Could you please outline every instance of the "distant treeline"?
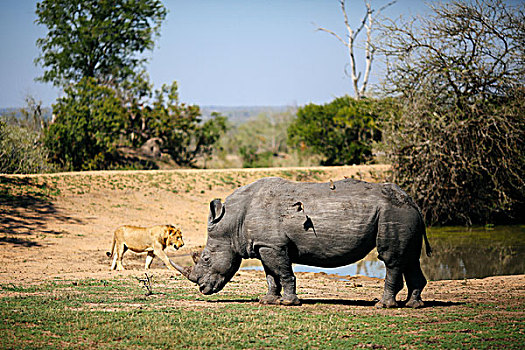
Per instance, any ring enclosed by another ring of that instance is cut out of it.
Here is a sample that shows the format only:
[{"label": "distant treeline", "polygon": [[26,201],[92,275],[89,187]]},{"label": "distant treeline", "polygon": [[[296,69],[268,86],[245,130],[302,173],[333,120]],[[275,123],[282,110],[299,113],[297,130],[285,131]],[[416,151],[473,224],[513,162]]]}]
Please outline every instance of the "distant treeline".
[{"label": "distant treeline", "polygon": [[[12,117],[17,119],[21,119],[25,118],[24,112],[24,108],[22,107],[14,108],[16,107],[13,107],[9,108],[0,108],[0,115],[4,118],[8,118]],[[52,116],[52,108],[48,107],[42,107],[42,118],[46,121],[51,120]]]},{"label": "distant treeline", "polygon": [[236,124],[240,124],[260,115],[274,115],[284,113],[291,110],[296,110],[298,107],[290,106],[201,106],[202,120],[209,120],[214,112],[226,116],[231,123]]},{"label": "distant treeline", "polygon": [[[286,106],[201,106],[202,121],[206,121],[212,118],[214,113],[219,113],[227,117],[230,122],[234,124],[239,124],[245,122],[250,119],[258,116],[262,114],[271,114],[271,115],[285,112],[289,110],[294,110],[298,107]],[[0,115],[5,117],[12,116],[19,119],[24,119],[23,111],[24,107],[19,107],[17,108],[13,107],[11,108],[0,108]],[[42,107],[42,118],[45,120],[51,120],[52,116],[52,108],[48,107]]]}]

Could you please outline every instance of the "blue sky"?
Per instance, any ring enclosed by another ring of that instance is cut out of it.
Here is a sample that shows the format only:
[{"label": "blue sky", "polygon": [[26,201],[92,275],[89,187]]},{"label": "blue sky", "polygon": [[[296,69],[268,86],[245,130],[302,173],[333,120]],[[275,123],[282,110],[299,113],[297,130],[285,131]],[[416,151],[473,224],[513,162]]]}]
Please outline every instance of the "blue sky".
[{"label": "blue sky", "polygon": [[[344,94],[352,94],[350,81],[343,72],[348,60],[344,46],[329,34],[316,31],[316,25],[326,27],[344,35],[345,30],[338,0],[165,0],[164,4],[169,11],[153,52],[148,54],[150,61],[147,67],[150,77],[156,88],[175,79],[178,83],[181,100],[190,104],[227,106],[268,105],[303,105],[309,103],[324,103]],[[30,95],[43,102],[43,106],[50,106],[61,93],[50,84],[36,83],[34,79],[42,74],[42,69],[34,65],[33,61],[40,53],[35,43],[37,38],[45,36],[46,28],[35,24],[36,17],[34,13],[37,1],[27,0],[0,0],[0,107],[23,107],[25,96]],[[426,12],[426,5],[420,0],[401,0],[383,13],[392,18],[419,14]],[[356,25],[364,13],[363,0],[348,0],[350,21]],[[381,72],[376,64],[371,81],[378,81]],[[372,0],[373,7],[378,8],[389,1]],[[359,69],[364,70],[363,61],[358,58]]]}]

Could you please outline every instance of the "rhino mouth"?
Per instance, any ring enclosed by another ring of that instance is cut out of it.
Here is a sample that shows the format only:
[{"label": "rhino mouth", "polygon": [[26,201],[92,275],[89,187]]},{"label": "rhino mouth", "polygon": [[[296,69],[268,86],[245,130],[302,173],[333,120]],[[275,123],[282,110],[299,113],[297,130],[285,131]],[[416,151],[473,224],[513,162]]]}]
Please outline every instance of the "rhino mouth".
[{"label": "rhino mouth", "polygon": [[198,283],[200,292],[205,295],[208,295],[216,293],[222,290],[225,284],[224,278],[220,278],[211,283],[201,283],[203,284]]},{"label": "rhino mouth", "polygon": [[200,292],[205,295],[210,295],[214,293],[213,288],[211,286],[207,285],[200,285],[199,288]]}]

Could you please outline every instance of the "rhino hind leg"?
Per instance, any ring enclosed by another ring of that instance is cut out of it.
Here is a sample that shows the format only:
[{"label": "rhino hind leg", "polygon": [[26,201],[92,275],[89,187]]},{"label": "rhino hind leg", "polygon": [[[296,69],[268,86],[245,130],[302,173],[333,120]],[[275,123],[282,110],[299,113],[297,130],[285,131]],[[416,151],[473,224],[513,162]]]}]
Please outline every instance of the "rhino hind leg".
[{"label": "rhino hind leg", "polygon": [[[293,273],[292,265],[286,251],[279,251],[275,249],[266,247],[261,247],[259,250],[259,255],[267,276],[268,288],[268,294],[260,299],[260,303],[273,304],[279,304],[288,306],[295,305],[300,305],[301,303],[296,294],[296,279]],[[281,288],[283,293],[281,297],[280,295]]]},{"label": "rhino hind leg", "polygon": [[280,304],[281,295],[282,287],[278,278],[273,275],[272,271],[265,266],[263,266],[265,271],[268,287],[268,293],[264,296],[259,299],[260,304],[276,304],[276,305]]},{"label": "rhino hind leg", "polygon": [[421,270],[419,260],[417,262],[408,266],[404,273],[405,279],[407,284],[408,292],[407,298],[405,306],[413,308],[420,308],[424,306],[424,302],[421,298],[421,293],[427,282]]},{"label": "rhino hind leg", "polygon": [[378,308],[393,308],[400,307],[396,300],[396,296],[399,291],[403,288],[403,274],[401,268],[397,267],[386,267],[386,274],[384,290],[383,296],[380,301],[377,302],[375,306]]}]

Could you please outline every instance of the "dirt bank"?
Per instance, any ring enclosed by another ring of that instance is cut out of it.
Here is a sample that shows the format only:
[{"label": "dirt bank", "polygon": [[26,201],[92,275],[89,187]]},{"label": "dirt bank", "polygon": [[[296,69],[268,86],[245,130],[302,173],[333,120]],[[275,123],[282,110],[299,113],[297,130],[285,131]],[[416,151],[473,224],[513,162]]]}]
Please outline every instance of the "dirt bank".
[{"label": "dirt bank", "polygon": [[[105,252],[109,250],[113,232],[118,225],[128,224],[146,226],[171,223],[182,229],[186,246],[176,252],[169,247],[168,255],[181,264],[189,263],[189,252],[205,244],[206,221],[210,199],[227,197],[234,189],[265,176],[282,176],[293,180],[321,182],[351,177],[372,181],[381,181],[389,167],[384,165],[369,166],[269,169],[142,171],[115,172],[111,171],[18,176],[0,176],[0,274],[3,284],[29,284],[56,278],[80,279],[85,278],[112,278],[120,273],[109,271],[110,261]],[[425,291],[425,299],[443,302],[461,302],[466,299],[479,301],[505,299],[507,295],[524,294],[525,276],[496,277],[480,280],[431,282]],[[329,284],[333,276],[321,274],[298,274],[298,290],[301,298],[310,298],[371,300],[381,295],[382,281],[363,277],[354,277],[347,281],[336,280]],[[129,270],[120,275],[141,275],[145,256],[126,253],[124,264]],[[235,278],[265,287],[264,277],[260,271],[241,271]],[[160,260],[155,259],[152,266],[156,274],[170,274]]]}]

